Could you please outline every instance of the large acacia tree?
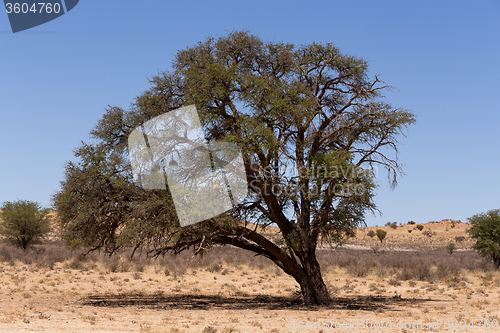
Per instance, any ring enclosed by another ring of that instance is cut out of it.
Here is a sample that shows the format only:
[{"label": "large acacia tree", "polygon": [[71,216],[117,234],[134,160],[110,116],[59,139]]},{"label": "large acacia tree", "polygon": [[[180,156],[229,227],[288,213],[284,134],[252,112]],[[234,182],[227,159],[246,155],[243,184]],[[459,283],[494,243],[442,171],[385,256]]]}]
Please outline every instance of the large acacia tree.
[{"label": "large acacia tree", "polygon": [[[54,196],[54,205],[58,211],[66,240],[74,246],[83,245],[91,250],[102,249],[111,253],[123,247],[145,248],[152,254],[176,253],[192,248],[198,253],[216,244],[235,246],[269,258],[300,285],[304,301],[308,304],[323,304],[331,301],[315,254],[319,242],[340,242],[353,235],[354,228],[363,223],[366,213],[377,211],[373,199],[375,184],[373,170],[380,167],[386,168],[393,187],[401,170],[397,157],[397,139],[415,119],[410,112],[386,103],[381,93],[389,87],[376,77],[369,77],[367,62],[360,58],[344,54],[331,44],[314,43],[298,46],[280,42],[266,42],[245,31],[235,31],[224,37],[207,39],[177,53],[170,70],[160,73],[150,80],[151,88],[140,95],[128,110],[110,106],[91,134],[96,140],[95,144],[84,143],[74,152],[79,161],[68,163],[61,191]],[[197,108],[207,140],[232,142],[241,147],[249,186],[247,199],[224,214],[184,228],[180,227],[168,190],[145,190],[134,183],[127,147],[128,136],[137,126],[161,114],[192,104]],[[280,228],[280,238],[271,238],[262,231],[270,225]]]}]

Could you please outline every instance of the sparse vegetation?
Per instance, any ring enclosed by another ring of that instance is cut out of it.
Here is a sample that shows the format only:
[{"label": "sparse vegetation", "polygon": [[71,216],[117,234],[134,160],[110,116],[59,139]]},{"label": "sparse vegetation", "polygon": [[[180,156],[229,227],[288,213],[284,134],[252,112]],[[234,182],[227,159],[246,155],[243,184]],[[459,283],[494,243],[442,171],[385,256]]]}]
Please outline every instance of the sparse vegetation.
[{"label": "sparse vegetation", "polygon": [[435,231],[428,230],[426,230],[422,232],[423,235],[429,237],[431,237],[437,234],[436,233]]},{"label": "sparse vegetation", "polygon": [[417,225],[416,228],[420,231],[422,231],[424,228],[424,226],[422,225]]},{"label": "sparse vegetation", "polygon": [[[98,327],[101,331],[118,330],[124,318],[118,313],[107,312],[115,304],[129,308],[128,327],[121,331],[133,330],[144,332],[201,332],[209,326],[220,332],[248,332],[240,326],[246,325],[255,331],[273,331],[274,326],[283,325],[272,311],[267,311],[267,306],[284,306],[286,311],[300,317],[292,305],[282,305],[296,302],[300,296],[297,283],[265,258],[231,246],[216,247],[202,256],[193,256],[193,249],[175,256],[167,255],[153,259],[143,255],[130,257],[132,249],[126,249],[111,257],[95,251],[83,257],[78,250],[68,250],[61,241],[52,242],[24,250],[12,245],[0,245],[0,280],[3,298],[11,297],[9,304],[27,304],[31,311],[23,310],[17,314],[5,313],[4,322],[28,324],[33,328],[42,321],[48,321],[60,314],[89,329]],[[317,250],[317,257],[324,272],[328,290],[336,298],[353,303],[362,298],[367,307],[383,305],[384,313],[391,317],[395,313],[391,304],[395,301],[408,319],[415,308],[429,314],[435,306],[440,313],[449,309],[447,303],[455,299],[482,311],[495,311],[496,302],[492,298],[500,289],[500,272],[496,273],[494,264],[474,251],[455,251],[449,256],[444,246],[465,230],[465,225],[458,225],[454,233],[443,233],[447,223],[430,227],[439,234],[433,238],[411,237],[403,230],[388,231],[391,237],[384,239],[383,244],[393,249],[402,246],[419,248],[418,251],[391,251],[365,236],[366,229],[358,229],[359,242],[369,245],[366,250],[343,248]],[[219,307],[245,306],[249,304],[255,311],[233,311],[229,323],[220,316]],[[197,307],[202,309],[215,302],[219,302],[211,317],[198,316]],[[166,307],[176,316],[155,319],[156,313],[149,310]],[[435,250],[423,249],[419,244],[434,244]],[[95,302],[82,307],[74,304],[87,300]],[[59,300],[51,307],[58,313],[47,310],[53,300]],[[180,316],[185,318],[186,325],[178,325]],[[51,319],[41,320],[43,314],[51,315]],[[42,301],[48,308],[36,307]],[[139,307],[141,316],[134,314]],[[339,313],[350,310],[338,308]],[[267,316],[261,316],[263,308]],[[416,303],[407,303],[412,298]]]},{"label": "sparse vegetation", "polygon": [[[276,267],[269,260],[234,247],[216,247],[202,257],[193,257],[193,251],[182,252],[177,256],[166,256],[153,260],[141,255],[130,260],[131,249],[126,250],[111,258],[103,254],[93,253],[83,257],[78,251],[70,251],[61,243],[51,243],[24,251],[16,246],[0,246],[0,271],[2,268],[2,292],[34,305],[43,297],[86,300],[93,300],[97,304],[78,309],[76,317],[70,311],[75,303],[70,301],[68,306],[63,302],[55,308],[59,312],[88,326],[119,325],[122,321],[119,314],[108,315],[104,301],[129,307],[128,324],[138,331],[163,332],[166,325],[172,326],[166,331],[187,332],[187,327],[177,325],[176,319],[152,320],[158,311],[147,319],[142,317],[151,309],[163,306],[163,302],[187,302],[170,309],[183,312],[191,331],[201,332],[208,326],[220,332],[244,332],[239,328],[225,329],[236,323],[249,325],[257,330],[269,327],[271,320],[277,320],[273,311],[265,311],[268,316],[259,316],[260,307],[266,308],[269,302],[276,302],[275,296],[295,299],[298,285],[284,273],[276,279]],[[453,299],[467,298],[480,309],[489,311],[496,306],[495,302],[485,303],[488,293],[492,295],[500,280],[493,264],[473,251],[454,252],[452,256],[446,256],[444,246],[437,250],[400,252],[342,249],[318,249],[318,260],[325,270],[328,290],[337,297],[355,300],[360,295],[369,296],[374,295],[384,302],[384,312],[391,316],[391,300],[414,298],[414,294],[419,294],[417,298],[432,299],[437,302],[445,295]],[[254,311],[232,311],[231,325],[217,318],[203,319],[198,316],[192,306],[204,307],[216,300],[223,306],[231,306],[238,303],[255,306]],[[10,322],[33,323],[42,320],[52,320],[49,316],[54,314],[42,309],[33,308],[33,312],[25,312],[3,317]],[[54,262],[52,270],[47,266],[39,266],[38,261]],[[427,314],[430,309],[421,302],[422,312]],[[36,277],[30,285],[28,272]],[[367,298],[367,305],[380,305],[379,301],[373,303]],[[133,309],[140,307],[140,316],[135,315]],[[167,267],[171,274],[165,278],[164,271]],[[115,272],[110,272],[110,267],[118,267]],[[197,295],[193,299],[186,295]],[[341,308],[337,311],[348,311]],[[92,295],[88,295],[89,287]]]},{"label": "sparse vegetation", "polygon": [[390,227],[393,229],[397,229],[398,226],[396,222],[394,222],[390,224]]},{"label": "sparse vegetation", "polygon": [[371,230],[369,230],[367,234],[367,236],[371,237],[372,239],[375,235],[376,237],[376,235],[375,231]]},{"label": "sparse vegetation", "polygon": [[408,224],[409,225],[413,225],[417,224],[413,221],[408,221],[407,225]]}]

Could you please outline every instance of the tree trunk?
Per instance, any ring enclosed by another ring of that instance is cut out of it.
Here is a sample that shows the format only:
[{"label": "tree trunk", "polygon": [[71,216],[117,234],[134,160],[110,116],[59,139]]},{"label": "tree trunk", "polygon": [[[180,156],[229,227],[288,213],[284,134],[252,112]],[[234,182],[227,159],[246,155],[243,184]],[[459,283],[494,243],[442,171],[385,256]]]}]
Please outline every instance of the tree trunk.
[{"label": "tree trunk", "polygon": [[300,245],[296,245],[293,250],[294,255],[291,255],[286,251],[256,232],[240,226],[237,230],[237,234],[244,236],[247,240],[259,244],[256,246],[250,243],[241,238],[228,237],[219,239],[219,242],[228,244],[260,254],[265,256],[275,263],[287,274],[293,277],[300,286],[303,300],[306,305],[322,305],[331,303],[331,299],[321,274],[321,269],[316,257],[316,242],[302,242],[301,245],[299,240],[290,237],[288,243],[295,243],[299,242]]},{"label": "tree trunk", "polygon": [[498,255],[492,254],[492,258],[496,269],[499,269],[500,267],[500,255]]},{"label": "tree trunk", "polygon": [[317,261],[315,253],[308,253],[302,262],[303,264],[303,270],[299,276],[295,278],[301,287],[301,291],[305,305],[323,305],[331,303],[331,299],[328,291],[322,277],[320,267]]}]

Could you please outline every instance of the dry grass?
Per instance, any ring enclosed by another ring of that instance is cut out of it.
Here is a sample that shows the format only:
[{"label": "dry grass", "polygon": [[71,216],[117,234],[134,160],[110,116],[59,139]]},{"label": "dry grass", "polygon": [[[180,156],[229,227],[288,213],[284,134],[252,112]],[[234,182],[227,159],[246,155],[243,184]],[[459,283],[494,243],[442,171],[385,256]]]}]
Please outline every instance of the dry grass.
[{"label": "dry grass", "polygon": [[[383,250],[323,249],[318,251],[318,257],[324,273],[324,279],[334,300],[332,306],[309,308],[303,306],[298,298],[300,294],[297,283],[267,259],[233,247],[215,248],[201,257],[192,257],[192,253],[161,257],[156,260],[140,255],[131,259],[129,250],[110,257],[95,253],[83,257],[78,251],[69,251],[60,243],[55,242],[24,251],[0,244],[0,332],[18,331],[83,332],[94,331],[113,332],[294,332],[289,321],[315,322],[324,319],[345,321],[361,319],[375,321],[420,321],[427,325],[430,320],[463,320],[478,319],[499,320],[497,310],[500,303],[500,272],[494,270],[492,264],[471,251],[457,251],[450,255],[444,248],[400,252]],[[482,330],[469,328],[461,331],[477,332]],[[441,231],[436,227],[434,231],[439,235]]]}]

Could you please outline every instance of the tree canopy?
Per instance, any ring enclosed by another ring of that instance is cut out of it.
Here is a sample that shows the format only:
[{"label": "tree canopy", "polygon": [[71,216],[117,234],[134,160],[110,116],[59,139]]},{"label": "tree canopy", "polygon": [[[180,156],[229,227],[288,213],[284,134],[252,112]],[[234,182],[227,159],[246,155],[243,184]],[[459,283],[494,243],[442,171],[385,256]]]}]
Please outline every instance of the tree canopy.
[{"label": "tree canopy", "polygon": [[472,245],[472,249],[476,250],[481,256],[490,258],[493,262],[496,268],[500,268],[500,212],[499,208],[494,210],[491,210],[486,213],[477,214],[467,219],[472,226],[467,231],[471,238],[475,239],[476,243]]},{"label": "tree canopy", "polygon": [[49,209],[43,209],[38,203],[26,200],[18,200],[16,201],[6,201],[0,208],[0,234],[6,237],[7,241],[15,245],[20,247],[24,250],[33,245],[41,242],[46,235],[50,232],[50,225],[51,219]]},{"label": "tree canopy", "polygon": [[376,233],[376,235],[379,239],[381,243],[382,245],[382,243],[385,238],[387,234],[387,232],[386,231],[381,229],[377,229],[375,235]]},{"label": "tree canopy", "polygon": [[[341,242],[354,235],[354,228],[363,223],[366,213],[377,211],[374,203],[375,171],[378,167],[386,168],[392,186],[402,171],[397,159],[398,137],[416,119],[408,110],[394,107],[384,101],[382,92],[391,88],[375,76],[369,77],[367,62],[361,58],[345,54],[331,44],[313,43],[302,45],[262,40],[246,31],[235,31],[225,36],[217,38],[211,37],[177,53],[170,70],[158,74],[150,80],[151,87],[136,98],[128,111],[111,105],[91,133],[96,143],[84,143],[74,152],[79,161],[68,163],[61,191],[54,196],[54,204],[60,214],[65,238],[69,243],[112,252],[122,247],[146,248],[152,254],[176,253],[191,248],[200,253],[216,244],[233,245],[267,257],[299,282],[306,304],[320,304],[330,301],[315,254],[318,242]],[[245,200],[226,213],[181,229],[168,190],[145,190],[134,184],[127,148],[127,137],[136,127],[148,120],[170,111],[195,104],[208,142],[224,141],[237,144],[243,154],[249,193]],[[280,239],[271,239],[262,233],[269,224],[280,228]]]}]

